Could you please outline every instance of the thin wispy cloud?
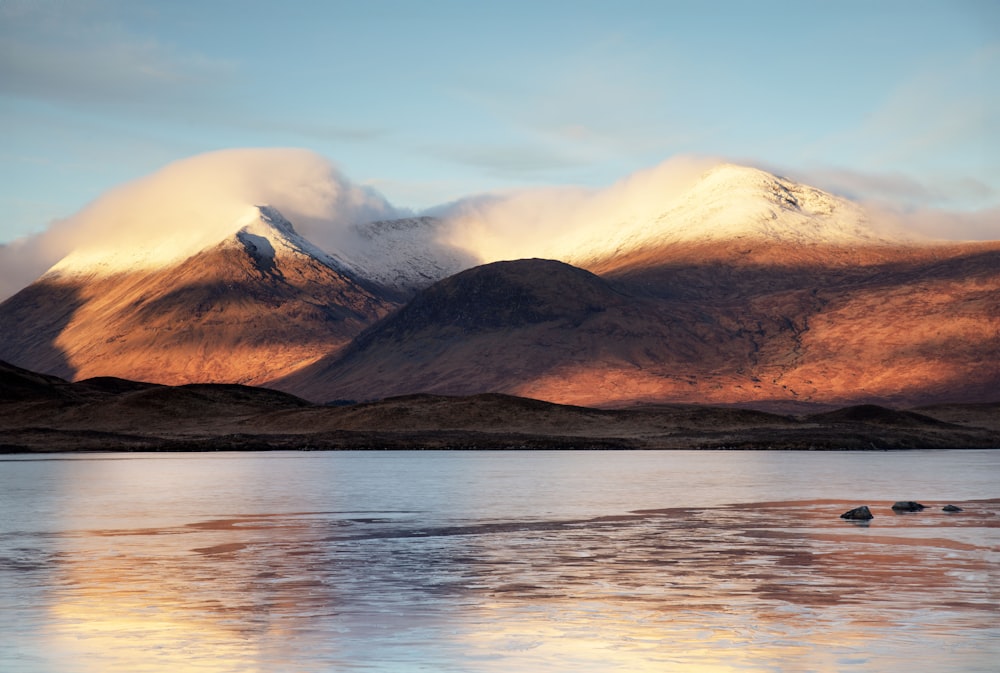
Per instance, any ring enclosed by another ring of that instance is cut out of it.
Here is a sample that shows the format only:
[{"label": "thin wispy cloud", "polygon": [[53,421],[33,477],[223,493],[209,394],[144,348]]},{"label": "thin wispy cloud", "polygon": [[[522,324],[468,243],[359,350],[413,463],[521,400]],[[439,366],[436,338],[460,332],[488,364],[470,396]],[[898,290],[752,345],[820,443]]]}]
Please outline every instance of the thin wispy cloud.
[{"label": "thin wispy cloud", "polygon": [[[449,97],[478,125],[501,130],[501,138],[488,144],[473,139],[438,146],[425,145],[426,152],[466,165],[477,166],[504,177],[517,177],[517,170],[536,174],[567,169],[572,173],[591,166],[612,163],[623,153],[641,153],[652,161],[675,152],[687,138],[686,132],[662,132],[682,102],[664,94],[663,85],[673,82],[676,65],[657,61],[657,55],[649,46],[631,43],[610,29],[597,40],[574,45],[568,52],[532,63],[532,77],[511,79],[506,71],[480,73],[460,81],[448,90]],[[655,70],[660,87],[651,87],[647,77]]]},{"label": "thin wispy cloud", "polygon": [[482,168],[500,176],[526,179],[555,170],[583,165],[589,162],[577,155],[573,155],[558,148],[526,144],[516,145],[467,145],[460,145],[429,148],[430,154],[466,165]]},{"label": "thin wispy cloud", "polygon": [[[923,180],[898,172],[878,173],[836,168],[819,168],[790,171],[789,175],[799,181],[822,186],[827,191],[859,201],[871,201],[890,204],[899,209],[956,207],[970,203],[989,203],[998,197],[997,190],[985,181],[974,177],[956,178],[946,177],[931,181]],[[780,168],[763,164],[762,167],[773,172],[781,172]]]},{"label": "thin wispy cloud", "polygon": [[[908,173],[922,176],[918,181],[928,186],[928,190],[949,191],[955,200],[970,196],[972,204],[981,206],[997,196],[996,187],[978,188],[975,184],[1000,185],[1000,165],[994,148],[1000,145],[1000,92],[995,73],[1000,71],[1000,47],[999,43],[958,59],[923,68],[886,91],[857,125],[829,136],[810,147],[807,153],[814,157],[839,155],[853,158],[852,171],[871,175]],[[930,186],[931,181],[949,186],[944,188]]]},{"label": "thin wispy cloud", "polygon": [[959,211],[934,208],[903,208],[883,202],[869,202],[864,205],[875,221],[888,230],[902,231],[936,240],[967,241],[1000,240],[1000,208],[991,208],[975,211]]},{"label": "thin wispy cloud", "polygon": [[148,106],[197,99],[212,95],[232,79],[235,64],[177,48],[147,35],[135,34],[121,24],[94,10],[104,4],[95,2],[61,3],[43,2],[10,2],[0,5],[0,92],[18,97],[67,103],[109,106],[122,104]]}]

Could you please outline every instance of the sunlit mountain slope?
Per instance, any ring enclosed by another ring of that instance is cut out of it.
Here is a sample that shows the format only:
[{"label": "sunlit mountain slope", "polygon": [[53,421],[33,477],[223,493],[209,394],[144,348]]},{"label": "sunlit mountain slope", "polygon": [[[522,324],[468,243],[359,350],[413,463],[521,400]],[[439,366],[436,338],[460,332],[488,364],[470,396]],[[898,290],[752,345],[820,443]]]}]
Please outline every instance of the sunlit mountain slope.
[{"label": "sunlit mountain slope", "polygon": [[395,304],[369,283],[350,274],[343,265],[302,238],[278,212],[269,208],[254,208],[233,225],[231,234],[185,257],[168,248],[113,249],[102,255],[88,249],[67,257],[37,281],[0,305],[0,353],[11,362],[73,379],[111,375],[162,383],[217,382],[261,383],[294,370],[343,346],[361,329],[392,309]]}]

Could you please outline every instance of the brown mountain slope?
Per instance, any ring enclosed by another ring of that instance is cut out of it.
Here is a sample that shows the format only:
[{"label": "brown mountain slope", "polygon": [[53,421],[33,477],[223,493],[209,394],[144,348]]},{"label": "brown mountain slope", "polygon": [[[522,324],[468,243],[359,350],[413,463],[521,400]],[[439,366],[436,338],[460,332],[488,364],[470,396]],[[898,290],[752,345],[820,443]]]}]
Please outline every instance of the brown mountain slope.
[{"label": "brown mountain slope", "polygon": [[114,376],[172,384],[215,381],[257,383],[271,380],[342,347],[362,329],[397,305],[373,286],[353,278],[312,255],[289,239],[290,226],[270,210],[250,233],[246,230],[185,260],[167,266],[112,273],[50,273],[0,305],[0,357],[20,365],[77,380],[95,376]]},{"label": "brown mountain slope", "polygon": [[[418,294],[411,302],[362,335],[339,357],[326,358],[273,384],[313,400],[368,399],[419,392],[458,395],[492,392],[514,393],[548,377],[558,381],[561,372],[595,365],[639,367],[650,361],[686,382],[694,369],[742,358],[752,346],[748,337],[725,329],[715,317],[692,305],[676,304],[629,295],[589,272],[552,260],[522,260],[485,265],[457,274]],[[624,391],[595,389],[590,396],[549,390],[538,398],[563,402],[604,403],[620,399]]]},{"label": "brown mountain slope", "polygon": [[486,265],[449,278],[418,295],[411,303],[366,332],[344,353],[320,361],[276,383],[279,387],[313,399],[370,399],[417,392],[463,395],[491,391],[592,407],[657,402],[735,403],[779,407],[803,403],[838,405],[878,401],[900,405],[997,399],[1000,385],[1000,243],[959,246],[861,249],[774,247],[733,259],[729,249],[685,249],[607,270],[605,279],[558,262],[531,260]]},{"label": "brown mountain slope", "polygon": [[[722,245],[671,246],[609,263],[598,269],[626,291],[657,296],[672,301],[700,303],[727,323],[751,331],[754,348],[743,371],[717,380],[701,399],[714,402],[788,400],[842,404],[873,401],[902,406],[948,400],[996,400],[1000,394],[1000,242],[894,247],[889,246],[851,247],[763,245],[732,242]],[[544,394],[546,381],[523,393]],[[656,381],[642,386],[655,395]],[[627,373],[609,372],[607,377],[628,377]]]}]

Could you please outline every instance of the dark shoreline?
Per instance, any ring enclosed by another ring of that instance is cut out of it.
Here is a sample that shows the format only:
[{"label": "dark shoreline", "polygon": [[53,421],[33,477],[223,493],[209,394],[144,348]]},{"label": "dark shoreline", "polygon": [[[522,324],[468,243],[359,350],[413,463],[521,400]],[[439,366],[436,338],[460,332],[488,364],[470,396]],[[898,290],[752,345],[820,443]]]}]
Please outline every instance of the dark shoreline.
[{"label": "dark shoreline", "polygon": [[550,450],[573,449],[622,450],[839,450],[872,451],[924,449],[1000,449],[1000,402],[941,404],[906,410],[868,404],[831,408],[797,408],[794,413],[750,408],[681,404],[661,404],[614,409],[582,407],[493,393],[459,397],[418,394],[350,404],[320,405],[274,390],[231,384],[196,384],[169,386],[107,378],[70,382],[0,363],[0,453],[328,450]]},{"label": "dark shoreline", "polygon": [[628,430],[633,436],[594,436],[580,434],[513,433],[450,429],[396,430],[342,430],[318,432],[269,432],[241,433],[184,432],[180,427],[170,433],[121,433],[93,430],[61,428],[8,428],[0,432],[0,454],[114,452],[165,452],[399,450],[692,450],[851,451],[898,451],[932,449],[1000,449],[1000,433],[979,427],[955,426],[930,430],[860,423],[821,425],[791,418],[783,427],[765,426],[730,427],[723,431],[679,429],[664,429],[655,436],[643,434],[639,423],[633,428],[617,427],[619,431]]}]

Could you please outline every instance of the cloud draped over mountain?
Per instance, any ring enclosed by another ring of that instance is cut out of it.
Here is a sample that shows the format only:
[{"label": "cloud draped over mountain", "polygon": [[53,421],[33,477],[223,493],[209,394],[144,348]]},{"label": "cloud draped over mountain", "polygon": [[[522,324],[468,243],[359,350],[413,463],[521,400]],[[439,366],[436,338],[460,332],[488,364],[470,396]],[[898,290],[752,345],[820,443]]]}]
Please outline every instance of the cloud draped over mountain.
[{"label": "cloud draped over mountain", "polygon": [[327,159],[304,149],[234,149],[209,153],[174,162],[156,172],[112,189],[71,217],[56,222],[39,235],[0,246],[0,264],[4,269],[0,297],[11,295],[71,251],[101,255],[109,251],[159,247],[180,258],[224,237],[232,226],[253,205],[272,205],[287,215],[307,238],[325,249],[337,248],[351,224],[403,215],[374,190],[352,183]]},{"label": "cloud draped over mountain", "polygon": [[530,257],[545,257],[559,259],[593,239],[603,237],[623,223],[655,217],[692,186],[707,170],[721,163],[721,159],[705,157],[675,157],[651,168],[636,172],[603,189],[560,187],[527,189],[504,194],[472,196],[436,210],[439,215],[448,222],[449,242],[460,248],[472,251],[483,263]]},{"label": "cloud draped over mountain", "polygon": [[[76,214],[55,222],[40,234],[0,245],[0,300],[16,292],[70,252],[100,256],[111,250],[159,249],[177,257],[193,253],[224,236],[252,205],[271,205],[286,215],[306,238],[328,252],[363,261],[383,253],[358,234],[358,225],[409,215],[372,189],[353,183],[329,160],[308,150],[271,148],[221,150],[174,162],[156,172],[110,190]],[[440,247],[444,254],[466,260],[466,265],[527,257],[573,260],[588,247],[604,247],[609,237],[637,236],[628,227],[668,215],[709,170],[723,161],[706,157],[676,157],[644,170],[638,171],[605,188],[551,187],[472,196],[428,210],[440,219],[437,225],[410,234],[427,238],[421,246]],[[1000,238],[1000,214],[996,210],[979,212],[907,211],[884,202],[859,205],[855,219],[863,219],[873,230],[955,240],[990,240]]]}]

